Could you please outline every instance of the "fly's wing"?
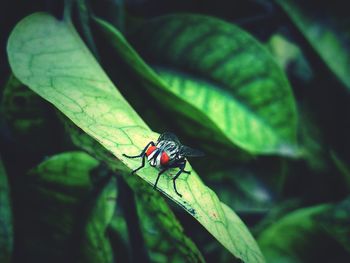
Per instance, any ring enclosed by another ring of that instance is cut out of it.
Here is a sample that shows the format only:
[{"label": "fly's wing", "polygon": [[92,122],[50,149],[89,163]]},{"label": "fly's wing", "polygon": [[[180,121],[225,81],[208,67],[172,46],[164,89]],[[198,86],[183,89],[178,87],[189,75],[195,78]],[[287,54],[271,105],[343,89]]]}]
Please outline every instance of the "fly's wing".
[{"label": "fly's wing", "polygon": [[179,145],[181,145],[180,141],[179,140],[176,135],[170,132],[165,132],[161,134],[158,139],[158,142],[163,141],[170,141],[174,142]]},{"label": "fly's wing", "polygon": [[179,151],[178,154],[182,156],[189,157],[199,157],[204,156],[204,153],[198,150],[191,148],[187,146],[182,145],[176,135],[170,132],[166,132],[162,134],[161,134],[158,139],[158,142],[165,141],[169,141],[173,142],[179,147]]},{"label": "fly's wing", "polygon": [[198,150],[191,148],[187,146],[182,145],[180,148],[179,153],[181,155],[187,157],[200,157],[204,156],[204,153]]}]

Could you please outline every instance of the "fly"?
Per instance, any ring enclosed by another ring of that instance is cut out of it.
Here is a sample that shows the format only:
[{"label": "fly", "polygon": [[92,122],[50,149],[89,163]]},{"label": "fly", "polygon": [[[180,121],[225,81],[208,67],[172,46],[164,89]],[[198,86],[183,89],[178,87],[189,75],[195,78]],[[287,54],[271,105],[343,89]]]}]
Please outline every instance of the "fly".
[{"label": "fly", "polygon": [[199,157],[204,155],[201,151],[193,149],[187,146],[181,144],[179,140],[175,134],[168,132],[166,132],[160,135],[156,143],[152,141],[148,143],[140,154],[135,156],[131,156],[124,154],[122,155],[128,158],[142,158],[141,166],[132,171],[131,174],[133,174],[144,167],[146,158],[151,166],[160,169],[155,183],[153,188],[156,189],[160,177],[163,173],[172,168],[180,168],[176,174],[173,178],[173,186],[175,191],[178,196],[183,197],[177,190],[176,185],[176,179],[183,173],[190,174],[190,171],[185,171],[186,161],[185,157]]}]

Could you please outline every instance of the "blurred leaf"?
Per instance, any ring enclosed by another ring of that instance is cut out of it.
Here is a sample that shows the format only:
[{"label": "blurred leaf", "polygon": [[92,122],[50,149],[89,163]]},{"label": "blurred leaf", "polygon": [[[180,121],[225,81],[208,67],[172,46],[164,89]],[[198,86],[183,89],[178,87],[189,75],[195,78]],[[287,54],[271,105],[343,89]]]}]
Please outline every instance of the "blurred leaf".
[{"label": "blurred leaf", "polygon": [[10,192],[9,185],[6,172],[2,162],[2,159],[0,155],[0,262],[5,263],[10,263],[12,255],[13,247],[13,236],[12,215],[12,211],[10,197]]},{"label": "blurred leaf", "polygon": [[[330,6],[325,7],[325,4],[319,4],[317,1],[309,3],[305,3],[302,1],[280,0],[275,0],[287,14],[327,65],[343,83],[346,87],[350,88],[350,63],[349,50],[350,36],[349,31],[350,21],[347,12],[340,14],[339,13],[344,12],[344,7],[346,10],[346,5],[343,5],[343,10],[340,3],[340,5],[329,3]],[[339,12],[334,12],[337,8]]]},{"label": "blurred leaf", "polygon": [[[86,236],[82,244],[82,253],[83,253],[81,262],[86,262],[107,263],[114,262],[113,248],[107,235],[107,229],[112,219],[115,209],[115,205],[117,197],[115,178],[112,178],[109,184],[104,187],[101,193],[98,197],[92,210],[87,220],[86,230]],[[116,254],[116,259],[120,256]]]},{"label": "blurred leaf", "polygon": [[94,40],[92,34],[90,26],[90,7],[86,0],[78,0],[76,2],[79,24],[81,27],[82,32],[84,40],[86,41],[87,45],[92,52],[96,59],[99,60],[99,57],[96,45]]},{"label": "blurred leaf", "polygon": [[11,75],[5,86],[1,104],[4,117],[10,127],[11,133],[15,139],[16,143],[22,146],[20,150],[31,156],[35,155],[46,154],[54,150],[59,141],[57,129],[54,128],[54,120],[50,114],[51,112],[48,110],[47,103],[26,87],[14,76]]},{"label": "blurred leaf", "polygon": [[44,101],[41,99],[34,93],[30,90],[24,87],[23,85],[15,76],[11,75],[7,83],[6,83],[2,100],[2,106],[4,114],[7,120],[11,122],[12,126],[15,131],[23,136],[27,134],[31,134],[33,130],[37,130],[35,126],[40,126],[45,122],[44,118],[43,109]]},{"label": "blurred leaf", "polygon": [[313,72],[305,58],[302,53],[301,49],[294,43],[290,41],[282,34],[274,34],[269,40],[267,44],[268,49],[269,49],[279,65],[287,73],[297,77],[297,78],[306,82],[311,80],[313,76]]},{"label": "blurred leaf", "polygon": [[[250,103],[255,105],[249,106],[245,105],[237,100],[227,91],[220,90],[216,87],[189,76],[163,68],[156,68],[157,72],[168,84],[169,90],[185,100],[189,103],[196,105],[212,119],[230,140],[240,147],[254,154],[269,154],[276,153],[284,155],[298,155],[295,148],[295,138],[291,139],[286,136],[278,133],[283,133],[290,127],[285,127],[290,124],[295,127],[295,122],[291,121],[286,126],[281,119],[286,120],[289,113],[287,113],[288,107],[280,110],[282,104],[288,105],[288,102],[280,101],[275,96],[279,94],[275,91],[267,91],[260,82],[253,84],[250,82],[245,86],[237,89],[241,90],[243,94],[235,94],[238,99],[240,95],[249,97]],[[274,98],[268,97],[263,98],[256,89],[261,90],[264,95],[269,94],[273,94]],[[288,96],[282,95],[284,101]],[[265,114],[267,116],[258,116]],[[273,124],[268,123],[273,121]]]},{"label": "blurred leaf", "polygon": [[[262,179],[263,173],[259,174],[252,169],[248,169],[247,167],[242,167],[238,168],[231,168],[210,173],[207,180],[208,180],[215,190],[216,188],[219,198],[232,207],[240,214],[245,213],[251,214],[252,213],[264,213],[271,209],[274,199],[272,189],[270,189]],[[273,176],[270,173],[269,176]]]},{"label": "blurred leaf", "polygon": [[82,194],[87,192],[91,186],[90,179],[89,175],[90,171],[98,165],[98,161],[90,156],[83,152],[69,152],[60,154],[51,157],[40,164],[30,172],[31,176],[36,176],[31,179],[40,182],[44,182],[48,185],[51,185],[57,189],[62,189],[62,191],[70,191],[69,187],[70,188],[74,188],[74,192],[73,192],[76,197],[80,197]]},{"label": "blurred leaf", "polygon": [[105,231],[114,211],[115,202],[109,200],[116,197],[115,188],[111,191],[111,186],[116,187],[112,180],[104,189],[97,200],[94,192],[97,188],[90,183],[90,173],[98,166],[98,161],[83,152],[66,152],[52,157],[43,162],[29,172],[29,176],[23,187],[22,194],[28,194],[27,198],[21,200],[22,208],[19,216],[26,219],[17,225],[21,241],[20,252],[22,259],[41,257],[42,261],[57,262],[69,258],[76,262],[110,262],[113,254],[108,240],[105,235]]},{"label": "blurred leaf", "polygon": [[278,34],[275,34],[269,39],[267,48],[268,47],[272,54],[275,58],[277,62],[280,66],[282,68],[285,70],[287,69],[289,63],[297,58],[300,54],[300,49],[294,44],[290,42],[282,35]]},{"label": "blurred leaf", "polygon": [[113,249],[115,255],[117,255],[117,258],[122,258],[124,263],[125,262],[127,263],[131,262],[130,257],[129,259],[130,250],[129,252],[130,246],[128,232],[127,225],[126,221],[119,206],[117,206],[116,209],[115,214],[114,214],[109,226],[108,230],[109,238],[110,238]]},{"label": "blurred leaf", "polygon": [[254,236],[258,236],[265,229],[269,227],[274,224],[287,214],[300,207],[301,200],[297,199],[288,199],[281,202],[273,204],[275,205],[268,211],[268,212],[264,217],[263,219],[258,222],[259,223],[255,225],[252,230],[254,234]]},{"label": "blurred leaf", "polygon": [[[63,21],[59,21],[46,13],[36,13],[25,18],[16,25],[9,38],[8,45],[8,54],[11,67],[16,77],[41,96],[53,104],[85,132],[99,142],[122,162],[125,166],[120,166],[121,170],[128,171],[139,166],[139,160],[124,158],[123,153],[138,154],[149,141],[156,140],[157,135],[151,132],[147,126],[123,98],[94,59],[71,25]],[[177,182],[179,191],[184,195],[181,199],[173,190],[172,183],[165,174],[158,184],[158,189],[176,202],[192,215],[233,254],[247,262],[262,262],[263,258],[253,238],[243,223],[232,210],[228,211],[226,206],[220,202],[214,192],[205,186],[193,169],[191,175],[183,175]],[[136,173],[143,179],[153,185],[157,175],[154,168],[147,167]],[[170,172],[165,173],[170,176]]]},{"label": "blurred leaf", "polygon": [[[20,117],[24,117],[25,113],[21,111],[23,107],[27,106],[27,102],[32,105],[28,106],[29,114],[26,116],[30,115],[31,111],[36,111],[40,107],[36,104],[39,99],[42,103],[42,100],[31,91],[27,89],[23,88],[23,85],[12,73],[4,86],[1,104],[1,109],[3,112],[6,119],[11,121]],[[29,132],[25,128],[25,124],[23,128],[19,125],[14,124],[15,127],[19,127],[16,129],[24,133]],[[35,100],[32,101],[27,99],[32,94],[34,94],[38,100]]]},{"label": "blurred leaf", "polygon": [[329,168],[329,162],[327,154],[327,144],[324,136],[324,132],[317,123],[312,109],[306,105],[300,104],[299,107],[299,124],[300,122],[299,131],[299,139],[301,147],[302,156],[308,164],[311,169],[318,172],[325,171]]},{"label": "blurred leaf", "polygon": [[[322,214],[317,217],[317,221],[321,226],[328,234],[334,238],[349,252],[350,252],[350,224],[349,226],[350,218],[350,198],[348,198],[333,207],[326,213]],[[349,255],[350,260],[350,253]]]},{"label": "blurred leaf", "polygon": [[[73,256],[77,257],[77,262],[104,262],[108,263],[113,261],[113,254],[109,239],[106,235],[106,230],[112,218],[115,208],[116,193],[115,180],[112,179],[101,191],[94,196],[93,191],[96,186],[92,185],[90,181],[90,176],[93,169],[97,167],[98,161],[83,152],[66,152],[52,157],[39,165],[38,167],[31,171],[31,175],[36,177],[37,182],[34,186],[42,196],[43,202],[53,202],[51,210],[51,214],[47,211],[41,215],[48,220],[42,219],[50,229],[47,234],[55,233],[55,239],[59,236],[58,232],[61,227],[65,228],[66,236],[62,236],[61,245],[66,246],[64,251],[60,252],[70,251],[67,256]],[[57,207],[63,206],[65,201],[70,209],[58,211]],[[65,221],[63,220],[57,222],[56,218],[59,217],[59,213],[69,220]],[[68,249],[68,245],[74,247]],[[75,199],[75,202],[68,201]],[[38,205],[38,209],[42,208]]]},{"label": "blurred leaf", "polygon": [[340,262],[344,262],[344,254],[342,251],[338,251],[338,247],[329,239],[319,226],[316,217],[317,216],[328,212],[331,206],[326,204],[325,204],[299,209],[292,212],[283,217],[264,230],[258,237],[258,242],[268,262]]},{"label": "blurred leaf", "polygon": [[[150,68],[144,62],[130,46],[119,32],[109,24],[99,19],[94,19],[110,40],[119,53],[142,80],[146,81],[145,86],[158,102],[162,103],[168,110],[172,110],[199,123],[203,127],[196,130],[196,136],[204,137],[210,140],[217,140],[238,146],[253,153],[269,154],[274,153],[289,155],[297,155],[295,136],[296,128],[296,116],[294,100],[288,81],[266,50],[254,39],[245,32],[234,26],[214,18],[192,15],[174,15],[155,19],[146,23],[134,33],[134,44],[139,48],[142,55],[154,65],[158,75]],[[211,136],[214,130],[216,136]]]}]

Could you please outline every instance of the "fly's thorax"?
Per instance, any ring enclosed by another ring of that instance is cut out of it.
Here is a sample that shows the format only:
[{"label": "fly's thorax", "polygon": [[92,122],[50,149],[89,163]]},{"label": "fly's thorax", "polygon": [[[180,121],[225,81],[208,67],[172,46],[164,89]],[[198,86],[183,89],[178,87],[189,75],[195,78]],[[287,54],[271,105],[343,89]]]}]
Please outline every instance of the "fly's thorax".
[{"label": "fly's thorax", "polygon": [[157,144],[157,148],[158,148],[162,151],[166,152],[166,153],[168,156],[170,161],[175,160],[177,157],[180,147],[179,145],[172,141],[161,141]]}]

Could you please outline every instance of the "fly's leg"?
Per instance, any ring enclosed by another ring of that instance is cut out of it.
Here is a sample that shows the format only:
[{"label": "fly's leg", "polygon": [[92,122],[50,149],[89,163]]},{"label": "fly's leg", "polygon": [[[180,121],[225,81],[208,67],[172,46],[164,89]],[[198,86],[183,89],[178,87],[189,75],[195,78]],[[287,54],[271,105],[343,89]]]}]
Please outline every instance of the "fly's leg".
[{"label": "fly's leg", "polygon": [[155,189],[157,189],[157,185],[160,177],[161,175],[162,174],[170,168],[167,168],[169,167],[165,168],[159,172],[155,183],[153,187]]},{"label": "fly's leg", "polygon": [[180,168],[180,169],[177,173],[173,179],[173,186],[176,193],[178,195],[181,197],[183,196],[177,191],[176,184],[176,180],[180,175],[183,171],[184,170]]},{"label": "fly's leg", "polygon": [[155,144],[152,140],[151,142],[149,142],[139,155],[134,156],[130,156],[125,154],[121,154],[125,157],[130,158],[137,158],[142,157],[144,156],[146,151],[150,145],[155,146]]},{"label": "fly's leg", "polygon": [[173,180],[173,186],[176,193],[178,195],[181,197],[183,196],[177,191],[176,184],[176,179],[182,174],[180,173],[184,173],[182,172],[189,174],[192,172],[188,171],[184,170],[184,169],[186,165],[186,160],[184,160],[184,162],[179,165],[179,169],[180,169],[174,177]]},{"label": "fly's leg", "polygon": [[145,153],[148,148],[150,145],[155,146],[155,144],[152,140],[151,142],[146,145],[146,146],[140,154],[135,156],[131,156],[124,154],[122,155],[128,158],[137,158],[142,157],[142,161],[141,166],[137,168],[131,172],[132,175],[145,166],[145,161],[146,157]]},{"label": "fly's leg", "polygon": [[143,153],[141,166],[135,169],[131,172],[132,175],[136,173],[137,171],[141,169],[145,166],[145,163],[146,155],[144,154]]}]

